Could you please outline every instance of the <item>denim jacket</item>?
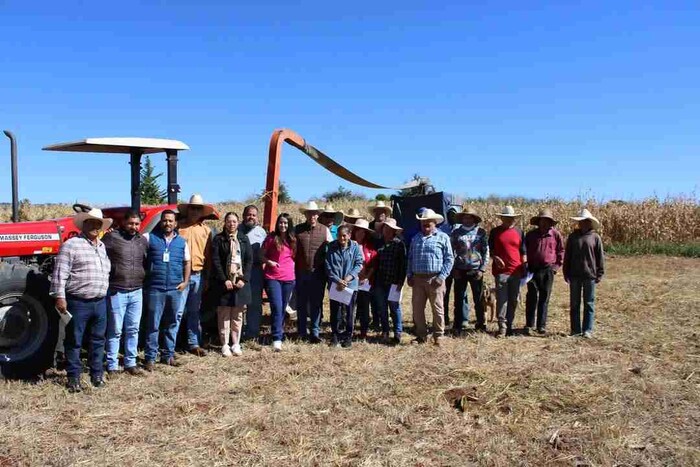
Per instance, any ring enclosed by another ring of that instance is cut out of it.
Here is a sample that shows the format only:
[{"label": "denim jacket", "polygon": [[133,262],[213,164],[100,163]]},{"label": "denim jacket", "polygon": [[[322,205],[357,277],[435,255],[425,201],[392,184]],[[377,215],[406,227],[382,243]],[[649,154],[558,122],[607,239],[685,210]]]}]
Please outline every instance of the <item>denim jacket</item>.
[{"label": "denim jacket", "polygon": [[325,262],[326,271],[330,282],[335,283],[349,275],[352,276],[352,280],[348,285],[349,289],[357,290],[359,286],[358,276],[363,266],[363,256],[360,245],[352,239],[346,248],[341,248],[340,243],[336,240],[328,245]]}]

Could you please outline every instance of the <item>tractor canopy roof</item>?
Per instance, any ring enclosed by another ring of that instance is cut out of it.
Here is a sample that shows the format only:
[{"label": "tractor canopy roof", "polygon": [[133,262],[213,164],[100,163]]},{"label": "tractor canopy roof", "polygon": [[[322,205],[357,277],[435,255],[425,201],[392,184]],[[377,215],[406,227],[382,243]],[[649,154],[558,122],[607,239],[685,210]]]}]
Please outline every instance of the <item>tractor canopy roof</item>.
[{"label": "tractor canopy roof", "polygon": [[44,147],[43,150],[73,152],[105,153],[124,154],[129,154],[134,152],[138,152],[142,154],[149,154],[173,150],[178,151],[191,149],[184,143],[177,140],[150,138],[126,137],[110,137],[106,138],[88,138],[83,140],[72,142],[55,144]]}]

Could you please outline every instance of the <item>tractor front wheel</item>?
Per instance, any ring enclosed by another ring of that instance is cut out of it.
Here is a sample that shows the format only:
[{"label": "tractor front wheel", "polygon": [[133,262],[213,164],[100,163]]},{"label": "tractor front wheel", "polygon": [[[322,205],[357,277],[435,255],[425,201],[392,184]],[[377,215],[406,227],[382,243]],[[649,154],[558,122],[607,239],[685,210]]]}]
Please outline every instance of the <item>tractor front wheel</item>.
[{"label": "tractor front wheel", "polygon": [[13,378],[30,378],[42,373],[52,366],[58,331],[58,314],[53,310],[52,302],[48,294],[49,284],[48,278],[36,269],[20,264],[0,263],[0,369],[5,376]]}]

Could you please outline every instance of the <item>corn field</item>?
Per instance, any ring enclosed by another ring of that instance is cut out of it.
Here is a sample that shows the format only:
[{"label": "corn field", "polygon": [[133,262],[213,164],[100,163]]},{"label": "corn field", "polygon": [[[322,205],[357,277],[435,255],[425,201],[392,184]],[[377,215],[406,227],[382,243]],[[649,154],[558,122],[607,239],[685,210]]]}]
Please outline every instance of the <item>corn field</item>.
[{"label": "corn field", "polygon": [[[616,201],[606,202],[590,201],[586,202],[554,200],[550,202],[536,203],[517,200],[504,200],[502,205],[486,201],[468,201],[464,204],[473,206],[484,220],[483,225],[487,230],[498,224],[498,215],[504,204],[511,204],[517,212],[522,213],[521,227],[527,230],[530,217],[535,216],[540,208],[549,207],[560,222],[558,227],[566,236],[571,230],[574,224],[568,219],[585,206],[601,221],[602,227],[600,232],[606,244],[666,243],[675,244],[700,243],[700,205],[696,199],[679,197],[670,199],[649,198],[645,200],[629,202]],[[65,216],[73,213],[69,204],[32,205],[25,200],[20,207],[20,220],[40,220]],[[359,208],[370,220],[369,201],[340,201],[333,203],[335,208],[346,212],[352,207]],[[216,203],[218,211],[222,214],[229,211],[241,214],[245,203]],[[301,221],[302,217],[299,211],[300,204],[287,204],[279,206],[279,212],[288,212],[297,221]],[[0,221],[7,222],[11,218],[10,206],[3,205],[0,209]],[[262,209],[263,201],[258,200],[255,204]]]}]

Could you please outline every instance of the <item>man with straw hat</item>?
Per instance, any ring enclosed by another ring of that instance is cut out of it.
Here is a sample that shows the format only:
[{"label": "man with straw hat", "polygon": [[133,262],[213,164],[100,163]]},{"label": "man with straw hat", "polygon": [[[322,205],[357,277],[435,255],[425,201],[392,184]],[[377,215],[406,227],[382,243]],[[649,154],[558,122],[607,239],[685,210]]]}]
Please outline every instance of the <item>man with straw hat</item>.
[{"label": "man with straw hat", "polygon": [[339,226],[343,223],[344,215],[343,211],[335,209],[331,203],[328,203],[323,210],[319,216],[319,222],[326,226],[329,230],[332,238],[334,241],[337,237],[337,231]]},{"label": "man with straw hat", "polygon": [[455,286],[454,305],[454,321],[453,328],[457,334],[461,333],[463,324],[469,323],[469,305],[467,297],[467,286],[471,287],[472,294],[476,315],[476,331],[486,331],[483,301],[481,299],[483,284],[483,278],[489,258],[488,236],[485,230],[478,225],[483,221],[473,207],[467,207],[455,215],[455,219],[460,225],[451,233],[451,242],[455,257],[455,264],[453,268],[453,274]]},{"label": "man with straw hat", "polygon": [[66,326],[64,345],[68,380],[67,387],[69,392],[80,392],[82,388],[80,380],[82,365],[80,354],[84,333],[90,327],[90,349],[89,356],[90,376],[92,385],[99,388],[104,386],[103,366],[107,320],[107,295],[111,265],[105,246],[99,236],[112,225],[112,219],[104,218],[101,209],[92,208],[87,212],[82,212],[75,215],[73,220],[74,224],[81,232],[78,236],[68,239],[61,247],[55,262],[50,290],[50,294],[55,300],[55,308],[62,315],[67,316],[72,315]]},{"label": "man with straw hat", "polygon": [[548,305],[555,275],[563,264],[564,250],[564,241],[560,232],[553,227],[559,222],[554,218],[550,209],[545,208],[539,211],[538,215],[530,218],[530,225],[537,226],[527,233],[525,240],[528,257],[528,270],[532,274],[532,278],[527,284],[526,313],[526,326],[524,330],[526,335],[530,335],[532,329],[536,327],[538,333],[543,335],[546,331]]},{"label": "man with straw hat", "polygon": [[[295,227],[295,234],[297,241],[297,247],[295,256],[296,300],[299,338],[306,339],[309,331],[311,335],[308,339],[312,343],[321,343],[320,332],[322,306],[325,290],[325,253],[327,245],[332,239],[329,229],[318,221],[319,216],[322,211],[314,200],[299,209],[307,221]],[[310,319],[310,329],[307,329],[307,325]]]},{"label": "man with straw hat", "polygon": [[424,343],[427,339],[427,326],[425,314],[426,301],[430,301],[433,315],[433,337],[435,345],[439,345],[444,335],[444,311],[443,304],[445,289],[445,281],[452,269],[454,259],[449,237],[437,229],[437,225],[445,219],[431,209],[424,209],[416,218],[421,222],[421,232],[413,237],[408,254],[407,281],[409,286],[413,287],[412,305],[413,309],[413,318],[417,337],[416,343]]},{"label": "man with straw hat", "polygon": [[182,203],[177,206],[180,214],[179,235],[186,241],[190,251],[191,259],[190,265],[191,269],[190,281],[183,293],[177,317],[178,330],[184,316],[187,330],[187,344],[189,352],[197,356],[204,356],[208,353],[201,347],[201,333],[200,312],[202,297],[211,258],[212,235],[211,229],[202,222],[216,212],[211,204],[205,204],[200,194],[193,194],[188,203]]},{"label": "man with straw hat", "polygon": [[381,324],[383,336],[388,336],[389,330],[389,313],[390,311],[393,330],[392,344],[396,345],[400,343],[402,331],[402,314],[400,301],[389,301],[390,292],[393,285],[399,292],[402,288],[406,277],[407,259],[406,246],[399,236],[403,230],[393,218],[386,218],[383,222],[382,228],[383,242],[378,250],[377,257],[378,258],[374,284],[372,291],[375,297],[379,318]]},{"label": "man with straw hat", "polygon": [[527,264],[526,250],[523,232],[515,225],[517,220],[521,215],[515,212],[512,206],[505,206],[499,215],[502,224],[491,230],[488,241],[489,248],[493,261],[492,272],[495,278],[497,292],[496,297],[499,329],[496,337],[501,338],[512,334],[512,326],[518,301],[520,285],[520,279],[526,274]]},{"label": "man with straw hat", "polygon": [[[570,303],[571,335],[580,335],[582,331],[584,337],[591,339],[594,325],[595,297],[596,284],[601,281],[604,274],[605,259],[602,239],[596,231],[600,228],[600,222],[586,209],[582,209],[579,214],[570,218],[578,223],[578,228],[571,233],[567,239],[563,267],[564,280],[570,285]],[[583,323],[581,323],[580,311],[582,295],[584,303],[584,310]]]},{"label": "man with straw hat", "polygon": [[350,208],[348,212],[349,213],[344,214],[344,222],[348,224],[354,225],[357,220],[364,217],[360,211],[356,208]]},{"label": "man with straw hat", "polygon": [[369,206],[370,211],[373,215],[373,220],[369,223],[369,227],[372,231],[377,232],[381,237],[382,233],[381,224],[388,218],[391,216],[392,210],[391,206],[387,205],[384,200],[377,200],[374,204]]}]

